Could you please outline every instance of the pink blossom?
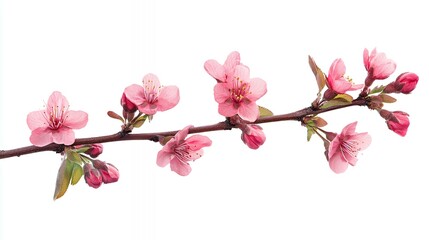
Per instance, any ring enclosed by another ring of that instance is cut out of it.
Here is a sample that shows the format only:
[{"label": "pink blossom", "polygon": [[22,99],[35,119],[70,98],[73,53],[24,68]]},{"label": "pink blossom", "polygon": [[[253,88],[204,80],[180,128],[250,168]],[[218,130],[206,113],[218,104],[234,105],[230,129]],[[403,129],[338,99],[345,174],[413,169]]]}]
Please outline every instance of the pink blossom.
[{"label": "pink blossom", "polygon": [[267,91],[266,82],[259,78],[254,78],[250,79],[250,71],[248,67],[241,65],[236,65],[233,78],[225,82],[216,83],[214,90],[215,100],[219,103],[218,112],[225,117],[230,117],[237,114],[244,120],[253,122],[259,117],[259,109],[256,101],[264,95]]},{"label": "pink blossom", "polygon": [[386,122],[389,129],[401,136],[405,136],[407,132],[410,122],[408,116],[410,116],[406,113],[401,111],[396,111],[392,112],[393,117],[387,120]]},{"label": "pink blossom", "polygon": [[353,166],[357,163],[357,156],[358,152],[365,149],[369,146],[371,142],[371,136],[367,133],[356,133],[355,130],[357,122],[353,122],[345,127],[340,134],[336,135],[334,139],[330,142],[328,153],[328,159],[330,168],[336,173],[340,173],[344,172],[347,168],[349,164]]},{"label": "pink blossom", "polygon": [[344,63],[342,59],[336,59],[332,64],[329,70],[327,81],[327,84],[328,88],[337,93],[342,94],[346,92],[351,90],[355,90],[359,89],[363,87],[363,84],[355,85],[351,82],[344,78],[344,75],[346,71],[346,68]]},{"label": "pink blossom", "polygon": [[119,178],[119,170],[113,165],[109,163],[107,163],[103,161],[98,160],[94,160],[92,161],[95,168],[98,169],[101,174],[102,180],[105,184],[110,183],[117,182]]},{"label": "pink blossom", "polygon": [[396,63],[392,60],[387,58],[385,54],[386,53],[378,53],[376,49],[375,48],[371,51],[370,55],[368,49],[364,48],[363,58],[365,67],[368,72],[368,79],[366,82],[367,86],[371,85],[373,80],[378,79],[382,80],[387,78],[395,71],[396,67]]},{"label": "pink blossom", "polygon": [[191,172],[191,168],[188,162],[193,161],[199,158],[203,155],[203,148],[211,145],[212,141],[208,137],[200,135],[194,135],[186,139],[185,139],[189,132],[189,130],[192,126],[190,125],[181,130],[176,133],[174,137],[170,139],[158,153],[157,158],[157,166],[164,167],[170,163],[171,170],[182,176],[187,176]]},{"label": "pink blossom", "polygon": [[41,147],[53,143],[69,145],[73,144],[75,140],[75,135],[73,129],[79,129],[85,127],[89,118],[86,112],[69,110],[69,104],[66,98],[59,92],[55,90],[48,99],[47,105],[45,110],[30,112],[27,117],[27,122],[28,126],[32,132],[30,137],[30,141],[33,145]]},{"label": "pink blossom", "polygon": [[234,73],[234,70],[236,66],[240,64],[240,55],[238,52],[234,51],[229,54],[224,64],[222,65],[218,62],[217,61],[212,59],[205,62],[204,67],[207,73],[217,80],[219,82],[225,82],[228,80],[227,79],[231,78]]},{"label": "pink blossom", "polygon": [[266,139],[266,137],[262,129],[263,128],[258,125],[252,124],[247,124],[243,131],[242,132],[241,138],[244,143],[250,148],[253,149],[257,149],[262,145],[263,145]]},{"label": "pink blossom", "polygon": [[102,176],[99,170],[95,168],[94,167],[91,163],[88,163],[84,164],[84,176],[86,183],[90,186],[94,188],[98,188],[101,186],[102,182]]},{"label": "pink blossom", "polygon": [[386,93],[401,93],[408,94],[412,92],[415,89],[419,79],[418,75],[414,73],[408,72],[406,72],[399,75],[394,82],[389,83],[384,89],[383,92]]},{"label": "pink blossom", "polygon": [[170,109],[177,105],[180,99],[179,94],[179,89],[175,86],[168,86],[162,87],[157,76],[153,74],[146,74],[143,79],[143,86],[138,85],[134,84],[126,88],[124,92],[129,101],[137,105],[138,110],[143,113],[149,115],[154,115],[158,111],[165,111]]}]

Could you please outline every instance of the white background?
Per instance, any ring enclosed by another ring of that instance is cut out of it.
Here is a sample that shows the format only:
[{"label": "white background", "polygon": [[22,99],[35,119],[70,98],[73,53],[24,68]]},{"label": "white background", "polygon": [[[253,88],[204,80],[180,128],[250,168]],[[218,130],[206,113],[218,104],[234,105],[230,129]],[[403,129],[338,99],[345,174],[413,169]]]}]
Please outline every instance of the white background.
[{"label": "white background", "polygon": [[230,51],[237,50],[241,53],[243,63],[250,67],[252,77],[262,77],[268,84],[268,92],[257,104],[270,108],[276,114],[291,112],[308,106],[315,96],[317,87],[307,61],[309,53],[326,73],[334,58],[343,58],[349,75],[358,83],[362,83],[366,73],[362,62],[362,49],[375,47],[397,62],[397,70],[385,84],[404,71],[416,72],[421,78],[417,88],[410,96],[399,95],[397,103],[386,105],[386,109],[407,111],[412,122],[405,139],[388,130],[382,118],[375,112],[362,107],[356,107],[321,115],[330,123],[325,130],[338,132],[348,123],[358,120],[357,132],[369,131],[373,139],[372,145],[360,155],[358,164],[339,176],[330,170],[324,156],[322,140],[315,137],[307,144],[305,129],[297,122],[263,124],[268,141],[258,150],[250,150],[240,141],[240,130],[206,133],[214,141],[203,157],[192,164],[193,171],[188,177],[180,177],[168,168],[159,168],[154,161],[161,145],[148,142],[106,143],[104,152],[99,158],[117,165],[121,174],[119,182],[92,189],[82,180],[57,201],[52,200],[60,157],[51,151],[0,160],[0,239],[250,239],[429,239],[429,167],[427,153],[426,100],[428,89],[428,49],[427,25],[429,18],[423,1],[273,1],[123,1],[1,0],[1,14],[0,149],[10,149],[30,145],[26,116],[30,111],[41,110],[52,91],[59,90],[67,97],[73,110],[83,110],[89,113],[88,126],[76,132],[77,137],[108,135],[119,131],[120,123],[106,116],[108,110],[121,111],[119,100],[125,87],[134,83],[139,84],[146,73],[156,73],[164,85],[178,85],[181,96],[180,104],[171,110],[157,114],[153,121],[135,132],[148,132],[180,129],[189,124],[204,125],[222,121],[213,97],[214,80],[203,70],[203,63],[210,58],[223,62]]}]

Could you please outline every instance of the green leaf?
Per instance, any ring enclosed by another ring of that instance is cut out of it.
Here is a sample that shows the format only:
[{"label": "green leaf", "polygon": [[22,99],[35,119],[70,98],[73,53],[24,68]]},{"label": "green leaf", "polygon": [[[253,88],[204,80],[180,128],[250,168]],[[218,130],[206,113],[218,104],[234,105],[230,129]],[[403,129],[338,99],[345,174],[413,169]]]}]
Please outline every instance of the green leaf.
[{"label": "green leaf", "polygon": [[384,90],[385,86],[381,85],[382,86],[377,86],[369,92],[369,94],[373,94],[382,92]]},{"label": "green leaf", "polygon": [[319,92],[320,93],[325,86],[326,84],[326,76],[317,65],[314,60],[311,56],[307,56],[309,57],[309,63],[310,67],[312,70],[314,75],[315,75],[318,86]]},{"label": "green leaf", "polygon": [[84,173],[82,166],[80,164],[74,163],[73,166],[71,180],[71,185],[73,185],[77,184],[83,175]]},{"label": "green leaf", "polygon": [[345,105],[349,104],[349,102],[345,100],[340,98],[341,99],[333,99],[329,101],[328,101],[321,106],[321,109],[325,109],[333,106]]},{"label": "green leaf", "polygon": [[274,115],[273,112],[266,108],[261,106],[257,106],[259,107],[259,117],[263,117],[272,116]]},{"label": "green leaf", "polygon": [[63,196],[67,190],[70,183],[74,163],[73,163],[67,159],[66,159],[64,160],[63,160],[58,171],[54,196],[53,200],[54,199],[55,200]]},{"label": "green leaf", "polygon": [[307,126],[307,141],[311,141],[310,140],[313,134],[315,134],[314,128],[310,126]]},{"label": "green leaf", "polygon": [[138,128],[142,126],[146,120],[148,116],[149,115],[143,115],[139,117],[134,121],[133,126],[136,128]]},{"label": "green leaf", "polygon": [[123,117],[122,117],[118,114],[112,111],[108,111],[107,114],[108,116],[114,119],[118,119],[119,120],[123,123],[125,123],[125,121]]},{"label": "green leaf", "polygon": [[334,99],[339,99],[337,100],[341,99],[346,101],[347,102],[351,103],[353,101],[353,97],[347,94],[339,94],[335,96]]},{"label": "green leaf", "polygon": [[67,151],[67,155],[66,159],[67,159],[72,162],[79,163],[77,164],[81,164],[83,163],[82,158],[80,154],[74,151],[70,150],[71,151]]}]

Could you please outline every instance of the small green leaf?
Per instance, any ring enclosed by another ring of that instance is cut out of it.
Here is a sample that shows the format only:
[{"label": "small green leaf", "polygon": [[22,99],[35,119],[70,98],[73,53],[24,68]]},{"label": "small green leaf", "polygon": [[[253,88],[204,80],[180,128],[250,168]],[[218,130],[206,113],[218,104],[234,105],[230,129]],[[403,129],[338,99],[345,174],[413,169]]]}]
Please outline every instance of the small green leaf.
[{"label": "small green leaf", "polygon": [[313,134],[315,134],[314,128],[310,126],[307,126],[307,141],[311,141],[310,140]]},{"label": "small green leaf", "polygon": [[263,117],[272,116],[274,115],[273,112],[266,108],[261,106],[257,106],[259,107],[259,117]]},{"label": "small green leaf", "polygon": [[337,100],[341,99],[345,100],[347,102],[351,103],[353,101],[353,97],[347,94],[339,94],[335,96],[334,99],[339,99]]},{"label": "small green leaf", "polygon": [[80,164],[74,163],[73,166],[72,174],[71,179],[71,185],[74,185],[78,183],[80,179],[83,175],[84,174],[82,166]]},{"label": "small green leaf", "polygon": [[310,67],[312,70],[314,75],[315,75],[319,90],[319,94],[325,86],[326,84],[326,76],[317,65],[314,60],[311,56],[307,56],[309,57],[309,63]]},{"label": "small green leaf", "polygon": [[72,173],[73,169],[73,163],[67,159],[63,160],[58,171],[54,196],[53,200],[54,199],[55,200],[63,196],[67,190],[70,183]]},{"label": "small green leaf", "polygon": [[370,91],[369,94],[374,94],[382,92],[384,90],[385,86],[381,85],[382,86],[377,86]]},{"label": "small green leaf", "polygon": [[349,104],[349,102],[345,100],[340,98],[341,99],[333,99],[329,101],[328,101],[321,106],[321,109],[325,109],[333,106],[345,105]]},{"label": "small green leaf", "polygon": [[142,126],[146,120],[148,116],[149,115],[143,115],[139,117],[134,121],[133,126],[136,128],[138,128]]},{"label": "small green leaf", "polygon": [[118,114],[112,111],[108,111],[107,114],[108,116],[114,119],[118,119],[119,120],[123,123],[125,123],[125,120]]}]

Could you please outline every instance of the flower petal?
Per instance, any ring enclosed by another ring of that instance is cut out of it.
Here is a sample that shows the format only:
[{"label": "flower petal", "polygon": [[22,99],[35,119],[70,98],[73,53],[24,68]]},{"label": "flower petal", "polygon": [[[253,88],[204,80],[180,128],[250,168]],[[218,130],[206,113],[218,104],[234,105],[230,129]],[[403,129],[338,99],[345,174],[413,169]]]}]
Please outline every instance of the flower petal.
[{"label": "flower petal", "polygon": [[171,160],[174,156],[174,155],[166,151],[165,152],[163,148],[162,150],[159,151],[157,155],[157,160],[156,162],[158,166],[163,167],[164,167],[169,164]]},{"label": "flower petal", "polygon": [[193,125],[189,125],[187,126],[183,129],[179,131],[175,134],[174,139],[176,142],[177,143],[181,142],[183,140],[187,137],[190,128],[194,126]]},{"label": "flower petal", "polygon": [[144,87],[145,91],[150,92],[154,90],[156,90],[156,91],[161,87],[160,82],[158,78],[155,74],[149,73],[144,76],[142,81],[143,85],[143,89]]},{"label": "flower petal", "polygon": [[65,109],[68,109],[69,105],[69,104],[66,98],[58,91],[54,91],[49,98],[47,104],[47,111],[49,112],[53,110],[54,109],[61,111]]},{"label": "flower petal", "polygon": [[159,111],[165,111],[170,109],[176,106],[180,100],[179,91],[178,87],[174,86],[166,86],[161,89],[160,94],[158,98],[157,107]]},{"label": "flower petal", "polygon": [[257,100],[266,94],[267,90],[267,86],[265,81],[259,78],[253,78],[251,79],[250,80],[250,87],[249,92],[250,92],[247,96],[248,99],[252,101],[256,101]]},{"label": "flower petal", "polygon": [[75,135],[73,130],[69,128],[64,128],[64,127],[52,132],[52,136],[53,142],[59,144],[70,145],[74,143],[75,139]]},{"label": "flower petal", "polygon": [[131,85],[126,88],[125,88],[124,92],[129,101],[130,101],[136,105],[140,105],[145,102],[146,102],[146,99],[144,98],[145,94],[144,93],[144,88],[141,86],[136,84],[132,84],[134,85]]},{"label": "flower petal", "polygon": [[226,79],[226,75],[224,67],[215,60],[207,60],[204,65],[204,68],[208,74],[217,80],[221,82],[224,82]]},{"label": "flower petal", "polygon": [[238,110],[238,114],[242,119],[250,122],[254,122],[259,116],[259,109],[256,103],[252,101],[250,102],[242,102],[239,107]]},{"label": "flower petal", "polygon": [[65,126],[74,129],[79,129],[85,127],[88,121],[88,114],[86,113],[87,112],[70,110],[66,113],[67,115],[63,124],[63,126]]},{"label": "flower petal", "polygon": [[53,132],[49,129],[43,128],[40,128],[33,130],[30,137],[30,142],[34,145],[40,147],[45,146],[53,142],[52,133]]},{"label": "flower petal", "polygon": [[230,117],[238,113],[238,109],[234,106],[233,102],[230,100],[231,101],[226,101],[222,103],[219,103],[218,107],[218,111],[221,115],[226,117]]},{"label": "flower petal", "polygon": [[218,103],[222,103],[226,101],[230,98],[231,94],[229,89],[228,88],[226,83],[217,83],[214,88],[214,93],[215,101]]},{"label": "flower petal", "polygon": [[183,162],[178,159],[176,157],[171,160],[170,165],[171,170],[182,176],[188,176],[191,171],[192,170],[188,163]]},{"label": "flower petal", "polygon": [[332,171],[333,171],[336,173],[343,173],[348,167],[348,163],[342,159],[341,154],[338,150],[329,160],[329,165]]},{"label": "flower petal", "polygon": [[211,146],[212,142],[208,137],[201,135],[197,134],[191,136],[187,139],[185,141],[186,143],[189,147],[191,151],[195,151],[201,149],[201,148]]},{"label": "flower petal", "polygon": [[232,51],[228,56],[224,64],[225,73],[228,74],[232,74],[234,70],[235,67],[240,64],[240,56],[239,52],[235,51]]},{"label": "flower petal", "polygon": [[48,127],[48,124],[46,120],[44,115],[44,111],[32,111],[34,112],[30,112],[27,116],[27,124],[30,129],[30,130],[34,130],[38,128],[44,128]]}]

